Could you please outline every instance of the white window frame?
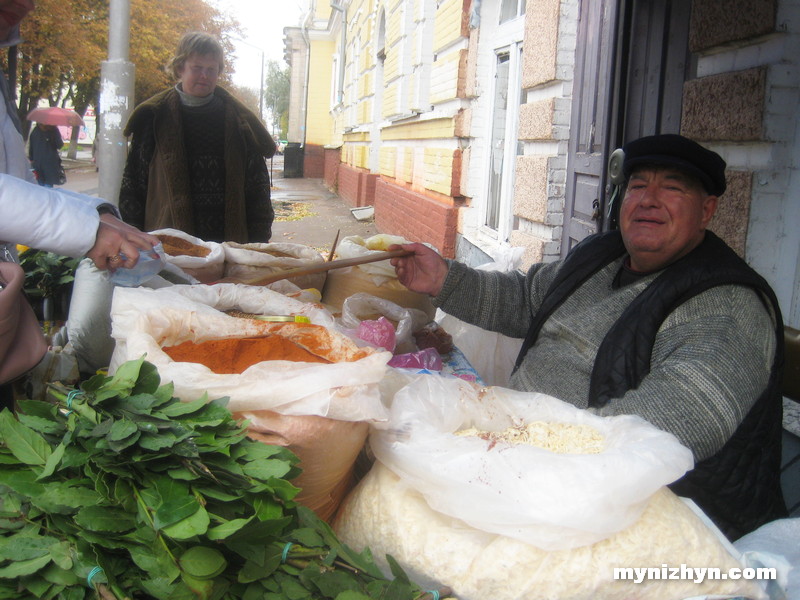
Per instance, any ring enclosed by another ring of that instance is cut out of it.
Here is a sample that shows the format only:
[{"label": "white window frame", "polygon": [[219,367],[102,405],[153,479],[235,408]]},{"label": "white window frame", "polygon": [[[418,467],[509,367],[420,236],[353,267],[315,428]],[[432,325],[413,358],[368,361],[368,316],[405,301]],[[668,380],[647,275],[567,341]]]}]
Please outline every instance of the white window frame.
[{"label": "white window frame", "polygon": [[492,184],[491,170],[493,157],[491,147],[485,155],[485,171],[487,175],[484,185],[484,201],[482,209],[480,231],[496,241],[507,242],[512,232],[514,223],[513,208],[517,158],[519,145],[517,131],[518,133],[520,101],[522,94],[521,84],[522,72],[522,41],[517,41],[495,49],[493,73],[490,95],[491,101],[488,110],[486,137],[487,143],[491,146],[493,130],[497,87],[497,67],[499,57],[505,54],[509,55],[509,67],[507,111],[502,151],[503,155],[502,170],[500,174],[500,194],[496,229],[487,224],[491,207],[490,196]]}]

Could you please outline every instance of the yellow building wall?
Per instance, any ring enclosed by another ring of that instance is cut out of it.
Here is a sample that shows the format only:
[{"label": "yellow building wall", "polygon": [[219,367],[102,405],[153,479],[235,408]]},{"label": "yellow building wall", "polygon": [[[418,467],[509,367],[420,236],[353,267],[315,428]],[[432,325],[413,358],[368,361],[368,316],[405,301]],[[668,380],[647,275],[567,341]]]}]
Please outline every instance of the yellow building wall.
[{"label": "yellow building wall", "polygon": [[448,149],[426,148],[424,154],[425,177],[424,175],[425,187],[428,189],[446,195],[450,195],[452,191],[452,179],[454,155],[454,150]]},{"label": "yellow building wall", "polygon": [[404,183],[411,183],[412,180],[414,152],[412,148],[404,147],[398,154],[398,158],[396,170],[396,177]]},{"label": "yellow building wall", "polygon": [[[354,168],[370,169],[370,143],[379,143],[378,162],[372,166],[381,176],[410,185],[412,189],[451,196],[458,187],[458,182],[453,181],[454,162],[458,153],[453,143],[456,133],[456,120],[454,115],[430,120],[423,111],[418,120],[385,127],[380,131],[380,139],[372,140],[366,132],[373,126],[376,85],[382,88],[381,120],[411,114],[411,101],[421,104],[427,112],[430,105],[458,98],[465,56],[463,22],[464,0],[439,0],[433,23],[428,22],[428,35],[433,35],[433,47],[438,56],[427,75],[430,79],[429,97],[417,99],[417,91],[422,84],[419,75],[422,63],[431,61],[431,56],[420,56],[421,40],[425,25],[420,21],[425,13],[424,3],[432,0],[353,0],[348,6],[346,73],[345,87],[351,91],[343,112],[348,116],[337,118],[338,138],[342,145],[341,161]],[[386,23],[384,46],[386,51],[381,81],[376,81],[377,67],[376,49],[380,9],[385,11]],[[355,128],[355,132],[347,133],[344,128]],[[410,73],[401,72],[410,68]]]},{"label": "yellow building wall", "polygon": [[355,162],[354,166],[364,169],[368,169],[369,155],[369,146],[357,146],[356,149],[355,158]]},{"label": "yellow building wall", "polygon": [[441,58],[433,63],[432,69],[431,80],[430,99],[433,104],[453,99],[458,97],[458,85],[460,73],[461,57],[461,52],[453,52]]},{"label": "yellow building wall", "polygon": [[383,176],[394,178],[396,173],[397,161],[397,148],[383,146],[379,152],[379,156],[380,174]]},{"label": "yellow building wall", "polygon": [[327,41],[311,41],[311,59],[309,63],[309,74],[306,125],[306,143],[312,145],[318,145],[322,146],[330,144],[334,138],[334,122],[330,112],[332,82],[332,57],[336,49],[336,43]]},{"label": "yellow building wall", "polygon": [[397,114],[398,110],[399,82],[396,81],[391,83],[387,84],[386,89],[384,90],[382,102],[382,116],[386,118],[392,115]]},{"label": "yellow building wall", "polygon": [[384,80],[389,82],[400,75],[400,57],[396,47],[390,50],[384,62]]},{"label": "yellow building wall", "polygon": [[382,138],[384,141],[401,140],[418,140],[450,138],[454,137],[455,129],[455,119],[448,117],[447,118],[433,119],[389,127],[383,130]]},{"label": "yellow building wall", "polygon": [[435,19],[434,40],[433,48],[435,53],[456,41],[462,37],[463,0],[443,0],[440,4],[437,10]]},{"label": "yellow building wall", "polygon": [[371,109],[372,103],[367,100],[362,100],[358,105],[357,115],[357,119],[359,123],[367,123],[369,120],[372,112]]},{"label": "yellow building wall", "polygon": [[314,3],[314,18],[321,20],[327,20],[330,16],[331,11],[330,2],[325,0],[319,0]]},{"label": "yellow building wall", "polygon": [[387,43],[391,40],[397,40],[401,33],[402,28],[401,21],[404,14],[403,5],[404,3],[400,0],[391,3],[387,1],[386,20],[386,39]]}]

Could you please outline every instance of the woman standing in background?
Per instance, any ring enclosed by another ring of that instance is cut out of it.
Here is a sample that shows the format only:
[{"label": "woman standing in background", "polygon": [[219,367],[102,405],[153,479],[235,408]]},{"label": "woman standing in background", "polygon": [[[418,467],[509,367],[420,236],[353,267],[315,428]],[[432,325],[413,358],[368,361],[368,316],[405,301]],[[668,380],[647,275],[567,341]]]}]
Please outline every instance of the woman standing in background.
[{"label": "woman standing in background", "polygon": [[38,123],[31,132],[29,142],[29,151],[28,155],[35,173],[38,184],[47,187],[64,184],[66,180],[59,151],[63,145],[63,140],[57,127]]}]

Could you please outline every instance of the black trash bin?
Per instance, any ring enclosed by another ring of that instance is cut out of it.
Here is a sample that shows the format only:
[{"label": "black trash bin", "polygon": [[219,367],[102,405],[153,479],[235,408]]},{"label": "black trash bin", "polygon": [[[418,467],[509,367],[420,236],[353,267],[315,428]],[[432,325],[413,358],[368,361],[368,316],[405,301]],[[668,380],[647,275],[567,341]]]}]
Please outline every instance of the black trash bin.
[{"label": "black trash bin", "polygon": [[284,178],[303,178],[303,170],[304,150],[300,143],[294,142],[289,142],[284,150]]}]

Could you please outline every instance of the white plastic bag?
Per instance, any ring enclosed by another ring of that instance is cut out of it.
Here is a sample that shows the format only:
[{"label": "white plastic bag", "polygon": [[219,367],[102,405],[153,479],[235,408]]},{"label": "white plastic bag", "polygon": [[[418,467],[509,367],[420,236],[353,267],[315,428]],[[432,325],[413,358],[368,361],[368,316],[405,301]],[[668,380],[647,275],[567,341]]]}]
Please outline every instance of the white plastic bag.
[{"label": "white plastic bag", "polygon": [[[734,546],[743,556],[747,566],[754,568],[765,567],[774,568],[778,575],[777,580],[765,581],[761,582],[770,595],[770,599],[800,600],[800,543],[800,518],[785,518],[770,522],[736,540]],[[785,597],[778,594],[785,592]]]},{"label": "white plastic bag", "polygon": [[[463,353],[483,381],[488,385],[508,387],[511,373],[522,344],[523,339],[513,338],[472,325],[445,313],[439,309],[436,313],[436,321],[452,337],[454,345]],[[477,270],[498,271],[507,272],[518,269],[524,248],[512,247],[500,253],[493,262],[478,266]]]},{"label": "white plastic bag", "polygon": [[[114,348],[114,340],[111,336],[111,317],[110,313],[113,294],[116,286],[109,280],[106,271],[99,270],[91,259],[82,259],[76,270],[66,329],[68,342],[74,353],[81,373],[91,373],[108,367]],[[160,274],[147,280],[142,286],[150,288],[168,287],[176,282],[197,283],[196,279],[185,273],[177,266],[167,263]]]},{"label": "white plastic bag", "polygon": [[[692,453],[675,438],[635,416],[600,417],[549,396],[494,387],[481,389],[457,379],[421,376],[400,390],[392,399],[388,423],[375,426],[369,441],[376,457],[407,484],[422,494],[432,509],[461,520],[482,531],[504,535],[547,550],[573,548],[597,542],[631,525],[640,515],[648,499],[658,489],[680,477],[693,466]],[[592,426],[605,438],[605,449],[597,454],[558,454],[531,445],[498,443],[493,446],[478,437],[453,435],[457,431],[471,427],[484,431],[503,431],[509,427],[539,421]]]},{"label": "white plastic bag", "polygon": [[412,335],[416,331],[425,325],[429,320],[425,312],[412,308],[404,308],[391,301],[363,292],[354,294],[346,299],[342,307],[342,313],[340,319],[342,327],[346,329],[356,329],[362,321],[376,319],[383,316],[397,324],[395,329],[396,353],[414,352],[416,348]]},{"label": "white plastic bag", "polygon": [[255,337],[270,331],[271,323],[229,316],[220,311],[234,309],[249,313],[280,315],[303,315],[329,332],[329,341],[347,349],[353,342],[334,330],[334,318],[319,305],[301,302],[264,287],[239,286],[231,284],[219,284],[212,286],[175,286],[163,289],[121,288],[115,292],[111,310],[113,335],[116,345],[111,361],[112,373],[121,363],[143,356],[157,367],[162,380],[174,382],[176,396],[186,401],[202,397],[207,391],[210,398],[229,396],[230,411],[272,410],[287,415],[315,415],[350,421],[385,419],[386,411],[381,401],[378,384],[385,373],[392,353],[375,351],[355,361],[324,364],[275,360],[256,363],[240,374],[216,374],[202,364],[174,361],[162,350],[162,346],[174,346],[186,341],[201,342],[212,339]]},{"label": "white plastic bag", "polygon": [[[395,236],[384,234],[378,234],[365,239],[358,236],[348,236],[342,239],[337,246],[335,251],[337,259],[357,258],[380,252],[386,251],[388,247],[394,244],[407,244],[411,242],[400,236]],[[396,279],[395,270],[388,260],[360,265],[361,270],[373,276],[375,285],[380,285],[390,279]]]}]

